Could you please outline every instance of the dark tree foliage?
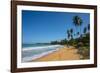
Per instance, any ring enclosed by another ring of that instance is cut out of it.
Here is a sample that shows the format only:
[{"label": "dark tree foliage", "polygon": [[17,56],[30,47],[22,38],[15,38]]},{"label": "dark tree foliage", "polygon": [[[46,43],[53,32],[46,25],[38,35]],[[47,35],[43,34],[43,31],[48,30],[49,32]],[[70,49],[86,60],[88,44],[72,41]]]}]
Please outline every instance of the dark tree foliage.
[{"label": "dark tree foliage", "polygon": [[83,22],[81,18],[82,17],[76,16],[73,17],[73,22],[75,25],[76,26],[80,26]]}]

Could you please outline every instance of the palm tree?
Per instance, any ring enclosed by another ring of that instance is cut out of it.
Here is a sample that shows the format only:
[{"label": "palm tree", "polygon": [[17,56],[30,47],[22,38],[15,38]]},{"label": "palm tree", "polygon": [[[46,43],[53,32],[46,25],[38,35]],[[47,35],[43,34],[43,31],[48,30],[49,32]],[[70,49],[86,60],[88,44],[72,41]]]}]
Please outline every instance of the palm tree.
[{"label": "palm tree", "polygon": [[73,39],[73,29],[71,27],[70,31],[71,39]]},{"label": "palm tree", "polygon": [[79,34],[79,32],[77,32],[77,37]]},{"label": "palm tree", "polygon": [[71,35],[70,34],[70,30],[67,30],[67,47],[69,47],[69,41],[68,41]]},{"label": "palm tree", "polygon": [[70,31],[71,35],[73,33],[73,29],[71,27]]},{"label": "palm tree", "polygon": [[87,27],[89,33],[90,30],[90,25],[89,23]]},{"label": "palm tree", "polygon": [[68,40],[70,37],[70,32],[71,31],[67,30],[67,34]]},{"label": "palm tree", "polygon": [[83,33],[86,34],[87,30],[87,28],[85,26],[84,29]]},{"label": "palm tree", "polygon": [[[75,27],[79,27],[80,25],[80,31],[77,32],[77,36],[80,35],[80,38],[79,39],[81,39],[82,35],[81,37],[81,26],[83,22],[82,18],[76,15],[76,16],[73,17],[73,22],[75,26]],[[78,44],[82,41],[80,40],[79,41],[77,44],[77,45],[79,49],[79,45]]]},{"label": "palm tree", "polygon": [[[74,16],[73,19],[73,23],[74,23],[76,27],[80,26],[80,33],[81,33],[81,26],[83,22],[82,18],[78,16]],[[80,35],[81,35],[81,34],[80,34]]]}]

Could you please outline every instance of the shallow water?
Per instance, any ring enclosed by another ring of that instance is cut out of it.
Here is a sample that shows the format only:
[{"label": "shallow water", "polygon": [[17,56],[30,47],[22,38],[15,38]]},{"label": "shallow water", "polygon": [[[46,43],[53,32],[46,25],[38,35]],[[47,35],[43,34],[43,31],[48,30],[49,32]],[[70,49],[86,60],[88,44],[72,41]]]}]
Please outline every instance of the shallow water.
[{"label": "shallow water", "polygon": [[60,45],[49,45],[43,46],[44,45],[41,46],[37,47],[39,46],[35,47],[37,46],[33,47],[34,46],[26,47],[22,48],[22,62],[27,62],[33,60],[34,60],[48,54],[58,50],[64,46]]}]

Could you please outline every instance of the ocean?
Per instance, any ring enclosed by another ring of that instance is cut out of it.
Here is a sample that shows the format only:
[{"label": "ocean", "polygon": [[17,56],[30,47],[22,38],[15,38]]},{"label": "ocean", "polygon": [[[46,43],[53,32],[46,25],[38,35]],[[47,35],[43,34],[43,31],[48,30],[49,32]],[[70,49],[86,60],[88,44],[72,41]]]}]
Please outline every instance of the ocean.
[{"label": "ocean", "polygon": [[37,59],[41,57],[49,54],[58,50],[63,47],[65,46],[59,45],[54,45],[40,44],[33,44],[35,45],[29,44],[31,45],[22,45],[22,62],[29,62],[33,60]]}]

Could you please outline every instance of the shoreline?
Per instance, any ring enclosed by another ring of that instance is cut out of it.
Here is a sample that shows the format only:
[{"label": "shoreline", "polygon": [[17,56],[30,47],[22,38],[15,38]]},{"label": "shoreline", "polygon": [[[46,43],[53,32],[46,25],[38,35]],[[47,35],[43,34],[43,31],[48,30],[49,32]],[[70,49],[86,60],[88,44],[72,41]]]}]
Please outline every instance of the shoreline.
[{"label": "shoreline", "polygon": [[[47,55],[59,50],[58,49],[60,49],[60,48],[65,47],[61,45],[49,45],[49,46],[42,46],[42,47],[29,47],[27,48],[27,47],[22,50],[23,53],[23,56],[26,55],[26,54],[29,55],[29,56],[26,57],[23,57],[23,59],[22,62],[29,62],[33,60],[36,60],[36,59],[46,56]],[[43,51],[44,50],[44,52],[41,53],[39,54],[36,54],[33,56],[33,53],[38,53],[39,51],[41,52],[41,50]],[[55,48],[50,50],[48,48]],[[47,50],[47,52],[45,52],[45,50]],[[31,55],[31,56],[30,56]]]},{"label": "shoreline", "polygon": [[72,47],[68,48],[67,46],[63,46],[65,47],[61,48],[58,50],[46,55],[34,60],[33,58],[32,62],[41,61],[56,61],[69,60],[80,60],[80,54],[77,53],[78,49],[76,49]]}]

